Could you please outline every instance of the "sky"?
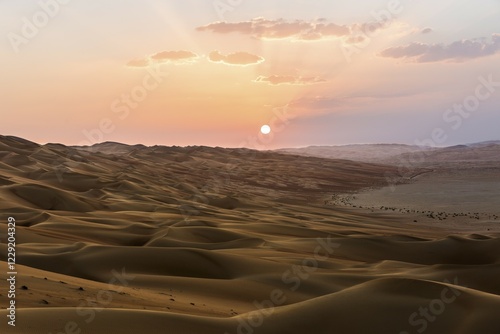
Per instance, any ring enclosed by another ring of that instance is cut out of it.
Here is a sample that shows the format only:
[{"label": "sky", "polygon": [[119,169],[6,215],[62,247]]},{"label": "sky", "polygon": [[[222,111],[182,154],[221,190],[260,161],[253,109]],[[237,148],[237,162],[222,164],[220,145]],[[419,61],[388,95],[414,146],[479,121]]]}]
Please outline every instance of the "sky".
[{"label": "sky", "polygon": [[[500,0],[421,0],[369,0],[347,1],[321,0],[110,0],[100,1],[65,0],[0,0],[0,134],[18,136],[40,143],[54,142],[69,145],[87,145],[107,141],[152,145],[197,145],[267,149],[316,145],[339,145],[359,143],[395,143],[444,146],[500,139]],[[269,125],[272,132],[263,135],[260,130],[263,125]]]}]

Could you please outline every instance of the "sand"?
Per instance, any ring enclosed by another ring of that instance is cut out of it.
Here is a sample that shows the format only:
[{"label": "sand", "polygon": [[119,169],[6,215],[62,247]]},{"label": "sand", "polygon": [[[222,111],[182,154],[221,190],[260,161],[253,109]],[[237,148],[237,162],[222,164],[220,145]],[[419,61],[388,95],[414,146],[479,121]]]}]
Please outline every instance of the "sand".
[{"label": "sand", "polygon": [[500,169],[494,170],[478,170],[472,169],[452,172],[438,170],[416,177],[411,183],[399,185],[395,187],[386,187],[379,189],[360,192],[353,201],[353,205],[370,206],[378,206],[382,205],[399,209],[407,209],[423,211],[445,212],[451,215],[455,214],[466,215],[474,219],[479,215],[484,219],[492,219],[497,220],[500,215]]},{"label": "sand", "polygon": [[[235,149],[199,147],[149,147],[105,143],[89,148],[78,148],[52,144],[42,146],[14,137],[0,137],[1,267],[6,268],[6,239],[7,217],[16,218],[17,251],[16,328],[7,325],[5,309],[9,301],[2,284],[0,333],[273,333],[464,333],[499,333],[500,287],[500,232],[498,221],[482,219],[475,225],[462,224],[452,216],[446,220],[423,219],[424,214],[348,206],[331,202],[332,194],[355,194],[369,188],[381,188],[386,184],[385,173],[394,173],[397,168],[385,165]],[[6,283],[7,275],[4,268],[0,273],[0,280]]]}]

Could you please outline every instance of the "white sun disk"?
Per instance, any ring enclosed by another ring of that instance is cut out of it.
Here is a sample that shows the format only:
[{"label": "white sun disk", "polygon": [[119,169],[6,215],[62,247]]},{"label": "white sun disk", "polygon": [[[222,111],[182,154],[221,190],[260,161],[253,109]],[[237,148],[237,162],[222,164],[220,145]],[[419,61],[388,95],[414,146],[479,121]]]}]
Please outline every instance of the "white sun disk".
[{"label": "white sun disk", "polygon": [[271,127],[268,125],[264,125],[260,128],[262,129],[260,130],[262,134],[269,134],[271,131]]}]

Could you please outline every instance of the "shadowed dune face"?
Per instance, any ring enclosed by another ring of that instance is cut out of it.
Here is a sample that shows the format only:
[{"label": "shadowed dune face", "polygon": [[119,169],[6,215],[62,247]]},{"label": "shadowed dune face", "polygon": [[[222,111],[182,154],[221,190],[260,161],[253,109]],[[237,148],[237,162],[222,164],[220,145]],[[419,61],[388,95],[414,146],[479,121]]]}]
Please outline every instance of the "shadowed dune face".
[{"label": "shadowed dune face", "polygon": [[[85,333],[122,333],[185,333],[463,333],[500,333],[500,324],[497,319],[500,306],[500,245],[498,228],[488,231],[484,221],[465,227],[443,222],[414,223],[414,216],[325,205],[325,199],[336,193],[348,193],[371,187],[385,186],[385,173],[395,173],[395,167],[357,162],[285,155],[272,152],[201,147],[151,147],[106,143],[84,148],[50,144],[42,146],[12,137],[0,137],[0,207],[3,221],[0,230],[5,237],[7,216],[16,218],[18,282],[27,289],[17,291],[18,325],[15,331],[0,322],[1,333],[63,333],[68,323]],[[5,261],[6,245],[2,236],[0,260]],[[9,301],[2,292],[0,300],[3,309]],[[0,279],[5,282],[6,274],[1,271]]]}]

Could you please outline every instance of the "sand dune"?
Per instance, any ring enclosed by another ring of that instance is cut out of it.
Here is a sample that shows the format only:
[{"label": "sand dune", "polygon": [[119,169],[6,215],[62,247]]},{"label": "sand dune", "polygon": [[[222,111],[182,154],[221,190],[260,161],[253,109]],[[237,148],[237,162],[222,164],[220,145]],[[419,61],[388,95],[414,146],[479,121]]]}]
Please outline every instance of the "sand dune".
[{"label": "sand dune", "polygon": [[[6,324],[8,299],[2,288],[0,333],[141,333],[400,333],[499,333],[500,287],[500,225],[483,217],[473,224],[464,224],[452,217],[442,221],[424,220],[419,213],[379,210],[331,204],[332,194],[353,194],[362,190],[386,186],[386,174],[397,172],[397,168],[385,165],[237,149],[198,147],[152,147],[106,143],[88,147],[67,147],[57,144],[40,145],[14,137],[0,137],[0,209],[2,213],[0,256],[2,268],[6,267],[6,219],[15,216],[17,229],[17,325],[14,329]],[[4,283],[8,276],[3,270],[0,279]]]}]

